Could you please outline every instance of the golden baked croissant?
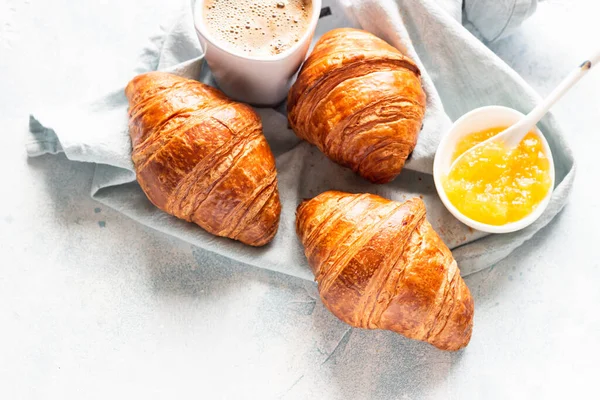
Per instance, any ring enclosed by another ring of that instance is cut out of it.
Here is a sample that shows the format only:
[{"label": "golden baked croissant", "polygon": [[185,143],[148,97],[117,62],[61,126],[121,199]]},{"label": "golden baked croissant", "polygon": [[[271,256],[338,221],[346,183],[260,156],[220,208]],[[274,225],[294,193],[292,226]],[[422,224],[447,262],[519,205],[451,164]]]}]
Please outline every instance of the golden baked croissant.
[{"label": "golden baked croissant", "polygon": [[132,156],[139,184],[151,202],[164,211],[184,220],[192,221],[212,234],[232,238],[253,246],[261,246],[271,241],[277,231],[281,207],[278,194],[275,161],[264,135],[259,117],[249,106],[231,101],[222,92],[196,81],[161,72],[150,72],[135,77],[125,89],[129,101],[130,133],[133,149]]},{"label": "golden baked croissant", "polygon": [[288,119],[293,130],[301,138],[315,145],[332,160],[351,169],[370,181],[377,183],[389,182],[399,174],[407,158],[415,147],[425,111],[426,96],[421,86],[420,71],[414,62],[384,41],[365,31],[347,28],[333,30],[322,36],[306,61],[288,95]]},{"label": "golden baked croissant", "polygon": [[426,219],[426,211],[423,202],[418,197],[401,203],[370,194],[351,194],[334,191],[329,191],[302,203],[297,209],[296,228],[305,249],[305,254],[317,281],[321,298],[326,307],[341,320],[355,327],[391,330],[410,338],[425,341],[443,350],[457,350],[467,345],[471,337],[474,307],[470,293],[450,252]]}]

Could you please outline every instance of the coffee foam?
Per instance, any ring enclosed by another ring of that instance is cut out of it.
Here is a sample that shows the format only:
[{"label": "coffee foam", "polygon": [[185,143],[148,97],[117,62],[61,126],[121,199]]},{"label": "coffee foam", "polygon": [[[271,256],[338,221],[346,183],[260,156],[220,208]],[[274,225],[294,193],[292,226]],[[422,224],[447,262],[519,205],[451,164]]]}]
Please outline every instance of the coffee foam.
[{"label": "coffee foam", "polygon": [[252,56],[263,56],[276,55],[295,45],[305,33],[308,28],[312,13],[312,5],[311,0],[206,0],[202,12],[202,18],[211,36],[216,39],[228,49],[234,52]]}]

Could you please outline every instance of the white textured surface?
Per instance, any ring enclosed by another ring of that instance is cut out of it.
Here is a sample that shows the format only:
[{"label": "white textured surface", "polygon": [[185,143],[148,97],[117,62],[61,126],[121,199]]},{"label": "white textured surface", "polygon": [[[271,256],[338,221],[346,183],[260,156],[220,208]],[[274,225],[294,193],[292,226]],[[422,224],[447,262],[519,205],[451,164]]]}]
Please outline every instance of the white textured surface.
[{"label": "white textured surface", "polygon": [[[559,396],[573,398],[595,393],[595,381],[600,371],[600,289],[600,261],[595,257],[600,221],[600,202],[597,191],[600,138],[600,71],[594,71],[554,109],[569,134],[578,163],[578,177],[569,205],[549,227],[501,264],[466,279],[476,301],[475,332],[470,346],[460,353],[442,353],[425,344],[417,346],[392,333],[351,330],[331,316],[314,297],[313,285],[256,269],[204,264],[193,248],[144,228],[89,199],[91,165],[67,162],[63,156],[26,160],[23,141],[28,112],[40,104],[84,98],[98,89],[88,76],[108,74],[118,82],[120,72],[127,71],[136,57],[124,57],[151,33],[138,28],[142,21],[162,22],[169,6],[160,0],[76,2],[65,0],[0,0],[0,123],[5,147],[1,159],[0,215],[0,398],[176,398],[181,397],[224,398],[274,397],[284,394],[286,398],[522,398]],[[599,6],[597,0],[547,1],[516,35],[490,46],[543,95],[574,66],[600,45]],[[84,73],[67,75],[65,65],[80,67]],[[83,31],[74,21],[89,20]]]}]

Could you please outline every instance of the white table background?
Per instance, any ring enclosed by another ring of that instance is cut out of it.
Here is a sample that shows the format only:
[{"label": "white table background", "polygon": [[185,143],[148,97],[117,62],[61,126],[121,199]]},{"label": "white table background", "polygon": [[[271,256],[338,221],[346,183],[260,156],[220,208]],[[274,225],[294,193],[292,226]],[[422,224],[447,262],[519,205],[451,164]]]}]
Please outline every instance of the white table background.
[{"label": "white table background", "polygon": [[[23,147],[28,115],[34,107],[88,98],[99,90],[92,77],[108,73],[119,87],[121,74],[130,70],[136,50],[151,32],[138,27],[158,25],[171,8],[166,0],[124,1],[0,0],[0,130],[3,143],[0,163],[0,399],[213,398],[412,398],[502,398],[594,397],[600,368],[600,262],[596,255],[600,244],[599,150],[600,146],[600,70],[594,72],[554,108],[568,135],[578,163],[578,174],[569,205],[546,229],[497,266],[466,278],[476,302],[475,327],[471,344],[461,353],[444,353],[424,344],[415,346],[394,333],[349,329],[314,300],[314,284],[270,272],[229,265],[206,265],[192,247],[144,227],[89,199],[92,165],[68,162],[63,155],[27,160]],[[493,44],[491,48],[543,95],[600,44],[600,3],[596,0],[546,0],[516,35]],[[75,21],[86,20],[85,29]]]}]

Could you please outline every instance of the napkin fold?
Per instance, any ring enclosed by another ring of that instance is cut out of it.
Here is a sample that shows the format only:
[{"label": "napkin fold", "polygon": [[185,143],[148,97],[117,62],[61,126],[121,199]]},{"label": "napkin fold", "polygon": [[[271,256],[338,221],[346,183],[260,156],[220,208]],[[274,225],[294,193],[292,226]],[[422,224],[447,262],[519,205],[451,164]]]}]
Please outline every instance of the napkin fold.
[{"label": "napkin fold", "polygon": [[204,64],[193,25],[192,8],[187,1],[175,22],[154,36],[140,52],[138,67],[128,76],[123,76],[123,87],[116,88],[91,102],[36,110],[31,114],[27,150],[29,157],[64,152],[69,160],[97,163],[91,182],[91,194],[94,199],[123,213],[143,224],[186,241],[202,249],[203,259],[207,264],[216,253],[234,261],[311,280],[312,276],[295,233],[295,209],[301,201],[327,190],[369,192],[400,201],[416,196],[422,197],[427,207],[429,220],[452,251],[464,276],[494,264],[531,237],[551,220],[565,204],[573,182],[575,168],[571,152],[557,123],[550,114],[539,125],[546,136],[553,151],[556,174],[556,186],[550,203],[544,214],[528,228],[511,234],[490,235],[472,230],[459,222],[448,213],[437,196],[431,175],[433,159],[440,137],[456,118],[476,107],[495,104],[511,107],[525,113],[533,108],[540,98],[523,80],[479,40],[492,41],[508,34],[535,10],[536,0],[447,0],[324,0],[323,7],[328,9],[318,24],[315,40],[328,30],[345,26],[361,27],[381,37],[413,58],[421,69],[423,84],[428,98],[424,126],[417,145],[400,176],[388,185],[374,185],[330,161],[313,146],[298,139],[287,126],[285,107],[256,109],[262,120],[265,134],[276,157],[282,212],[279,230],[273,242],[261,248],[253,248],[231,240],[212,236],[197,226],[177,219],[159,210],[149,202],[136,181],[130,156],[131,146],[128,133],[127,102],[123,90],[128,81],[137,74],[156,69],[168,71],[214,85],[210,71]]}]

